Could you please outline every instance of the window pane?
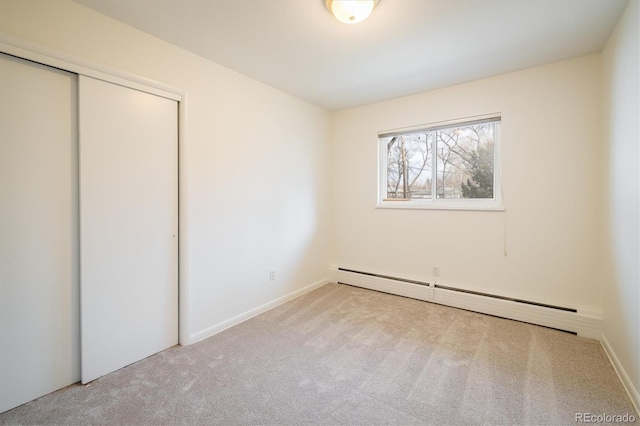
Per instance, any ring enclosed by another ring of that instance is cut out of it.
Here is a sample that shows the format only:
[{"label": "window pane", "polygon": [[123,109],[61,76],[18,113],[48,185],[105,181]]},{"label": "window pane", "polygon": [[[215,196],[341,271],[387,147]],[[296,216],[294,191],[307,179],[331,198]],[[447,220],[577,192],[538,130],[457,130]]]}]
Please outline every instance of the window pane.
[{"label": "window pane", "polygon": [[432,172],[432,161],[430,145],[430,137],[425,133],[415,133],[387,138],[387,198],[431,198]]},{"label": "window pane", "polygon": [[494,145],[495,123],[484,123],[468,126],[463,126],[435,131],[436,143],[436,193],[438,199],[475,198],[493,198],[494,170]]}]

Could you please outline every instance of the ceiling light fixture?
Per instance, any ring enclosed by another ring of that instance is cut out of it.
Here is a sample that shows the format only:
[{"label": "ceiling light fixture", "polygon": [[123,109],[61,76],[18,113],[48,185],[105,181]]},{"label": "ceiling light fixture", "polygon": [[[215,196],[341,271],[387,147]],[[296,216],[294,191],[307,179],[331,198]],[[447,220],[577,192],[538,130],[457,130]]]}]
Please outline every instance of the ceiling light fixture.
[{"label": "ceiling light fixture", "polygon": [[348,24],[355,24],[363,21],[370,15],[377,4],[379,0],[325,0],[326,7],[334,16],[338,21]]}]

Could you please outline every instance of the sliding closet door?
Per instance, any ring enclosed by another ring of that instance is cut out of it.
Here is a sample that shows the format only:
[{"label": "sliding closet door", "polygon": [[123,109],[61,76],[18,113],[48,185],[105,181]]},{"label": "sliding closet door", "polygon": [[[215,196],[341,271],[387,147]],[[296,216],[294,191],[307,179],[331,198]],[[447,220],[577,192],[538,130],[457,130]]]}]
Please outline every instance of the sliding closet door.
[{"label": "sliding closet door", "polygon": [[80,380],[78,230],[77,137],[77,75],[5,55],[0,53],[0,412],[4,411]]},{"label": "sliding closet door", "polygon": [[172,346],[178,344],[178,213],[177,102],[157,96],[80,75],[79,87],[81,256],[81,327],[82,382],[85,383]]}]

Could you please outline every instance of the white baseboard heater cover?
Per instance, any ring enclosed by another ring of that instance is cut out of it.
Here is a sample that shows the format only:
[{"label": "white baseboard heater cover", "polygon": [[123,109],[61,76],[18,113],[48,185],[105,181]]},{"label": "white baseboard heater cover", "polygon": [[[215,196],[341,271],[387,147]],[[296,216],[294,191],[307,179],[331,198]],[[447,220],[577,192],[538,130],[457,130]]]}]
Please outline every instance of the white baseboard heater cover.
[{"label": "white baseboard heater cover", "polygon": [[338,283],[351,285],[453,307],[543,326],[573,333],[585,337],[600,339],[602,334],[602,320],[599,316],[582,313],[576,309],[536,303],[529,301],[482,293],[437,284],[399,278],[342,268],[337,268]]}]

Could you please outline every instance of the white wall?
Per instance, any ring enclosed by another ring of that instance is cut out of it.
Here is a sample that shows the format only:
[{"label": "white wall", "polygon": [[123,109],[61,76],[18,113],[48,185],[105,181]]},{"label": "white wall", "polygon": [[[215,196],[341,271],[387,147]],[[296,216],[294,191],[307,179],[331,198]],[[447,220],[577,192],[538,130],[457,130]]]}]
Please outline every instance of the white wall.
[{"label": "white wall", "polygon": [[[190,334],[203,337],[218,324],[327,277],[328,257],[328,217],[319,213],[328,196],[328,113],[318,108],[69,1],[38,1],[4,0],[0,2],[0,31],[23,38],[185,90],[188,98],[187,135],[186,145],[187,215],[180,218],[188,224],[188,263],[181,266],[188,269],[190,288]],[[269,269],[276,269],[276,281],[269,282]]]},{"label": "white wall", "polygon": [[[334,113],[332,125],[333,154],[332,187],[333,244],[331,265],[402,277],[431,281],[431,266],[440,266],[440,282],[469,289],[591,311],[600,312],[602,198],[599,190],[603,167],[599,158],[602,132],[600,55],[579,58]],[[503,184],[506,212],[396,210],[376,209],[377,131],[466,117],[495,112],[502,112],[502,154]]]},{"label": "white wall", "polygon": [[606,154],[608,177],[605,190],[607,205],[607,258],[610,269],[604,281],[603,295],[604,335],[611,351],[619,363],[618,369],[637,406],[640,406],[640,295],[640,120],[640,2],[631,0],[616,29],[610,38],[603,52],[605,99],[607,122],[605,141],[608,141]]}]

